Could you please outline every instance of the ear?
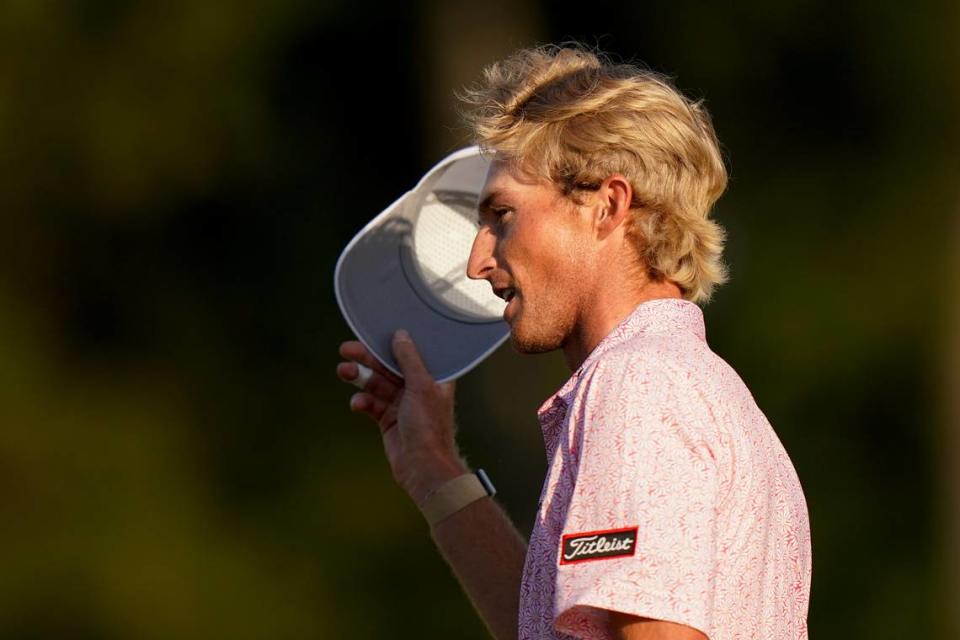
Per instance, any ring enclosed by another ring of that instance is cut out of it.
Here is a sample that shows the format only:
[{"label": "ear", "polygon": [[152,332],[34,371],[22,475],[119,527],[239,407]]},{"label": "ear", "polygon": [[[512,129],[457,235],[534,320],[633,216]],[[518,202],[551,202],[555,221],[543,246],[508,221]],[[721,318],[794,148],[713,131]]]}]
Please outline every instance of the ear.
[{"label": "ear", "polygon": [[596,194],[595,204],[598,208],[595,219],[595,226],[598,238],[602,240],[624,225],[630,214],[630,205],[633,199],[633,190],[629,180],[620,174],[613,174],[602,182]]}]

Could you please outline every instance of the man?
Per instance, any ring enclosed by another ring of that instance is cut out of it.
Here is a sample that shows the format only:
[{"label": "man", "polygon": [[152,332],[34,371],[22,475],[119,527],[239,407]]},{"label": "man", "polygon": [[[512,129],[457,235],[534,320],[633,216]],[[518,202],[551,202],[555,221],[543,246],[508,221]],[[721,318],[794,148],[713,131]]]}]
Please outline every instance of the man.
[{"label": "man", "polygon": [[[726,173],[708,114],[657,75],[626,65],[614,65],[583,49],[546,47],[522,51],[486,70],[484,82],[465,93],[477,142],[494,157],[479,203],[480,227],[469,261],[468,276],[486,280],[508,303],[504,312],[515,348],[525,354],[561,349],[573,376],[539,411],[549,462],[538,517],[528,547],[494,500],[471,498],[431,525],[432,537],[496,638],[598,638],[662,639],[805,638],[811,561],[808,519],[802,489],[782,445],[736,373],[707,347],[699,306],[726,277],[720,258],[724,233],[707,215],[726,185]],[[395,479],[422,509],[469,472],[459,456],[453,434],[453,385],[434,384],[407,333],[399,330],[392,346],[405,377],[391,375],[357,341],[342,344],[338,375],[347,382],[358,379],[358,362],[375,371],[350,405],[377,420]]]}]

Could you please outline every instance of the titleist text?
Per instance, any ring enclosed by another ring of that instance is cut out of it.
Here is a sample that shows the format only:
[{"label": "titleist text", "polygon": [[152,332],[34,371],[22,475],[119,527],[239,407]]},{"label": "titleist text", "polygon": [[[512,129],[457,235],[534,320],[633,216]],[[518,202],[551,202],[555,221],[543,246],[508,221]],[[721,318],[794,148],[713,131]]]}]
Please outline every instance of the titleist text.
[{"label": "titleist text", "polygon": [[565,564],[594,559],[600,559],[630,556],[634,555],[637,532],[637,527],[564,535],[562,539],[560,564]]}]

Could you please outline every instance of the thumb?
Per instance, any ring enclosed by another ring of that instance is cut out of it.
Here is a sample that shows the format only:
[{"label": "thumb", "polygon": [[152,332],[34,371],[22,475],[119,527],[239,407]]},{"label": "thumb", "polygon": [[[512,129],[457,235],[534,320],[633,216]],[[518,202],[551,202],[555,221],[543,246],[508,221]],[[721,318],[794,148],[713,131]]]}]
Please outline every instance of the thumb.
[{"label": "thumb", "polygon": [[452,380],[439,385],[440,391],[447,399],[455,397],[455,391],[456,381]]},{"label": "thumb", "polygon": [[397,360],[408,388],[419,389],[433,384],[433,380],[424,363],[415,344],[407,331],[400,329],[394,333],[392,348],[394,356]]}]

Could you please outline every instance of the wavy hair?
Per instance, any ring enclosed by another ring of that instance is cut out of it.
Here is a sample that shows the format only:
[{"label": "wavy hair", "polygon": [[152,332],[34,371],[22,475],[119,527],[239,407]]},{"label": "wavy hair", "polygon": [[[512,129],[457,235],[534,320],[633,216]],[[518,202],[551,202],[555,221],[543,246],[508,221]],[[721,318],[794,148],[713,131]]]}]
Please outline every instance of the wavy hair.
[{"label": "wavy hair", "polygon": [[512,163],[524,173],[554,182],[567,197],[579,203],[581,192],[597,189],[605,178],[618,172],[630,181],[634,194],[628,233],[649,276],[653,281],[671,280],[680,287],[686,300],[707,302],[716,286],[727,280],[727,270],[721,259],[725,235],[721,226],[709,218],[711,208],[726,188],[727,174],[711,120],[702,103],[688,100],[662,75],[628,64],[617,64],[579,45],[559,46],[551,45],[522,50],[484,69],[483,80],[459,93],[476,143]]}]

